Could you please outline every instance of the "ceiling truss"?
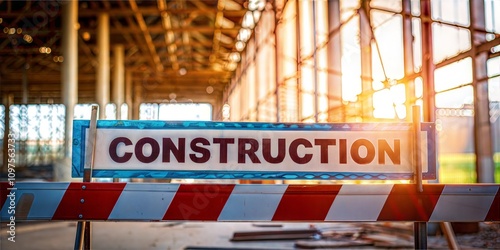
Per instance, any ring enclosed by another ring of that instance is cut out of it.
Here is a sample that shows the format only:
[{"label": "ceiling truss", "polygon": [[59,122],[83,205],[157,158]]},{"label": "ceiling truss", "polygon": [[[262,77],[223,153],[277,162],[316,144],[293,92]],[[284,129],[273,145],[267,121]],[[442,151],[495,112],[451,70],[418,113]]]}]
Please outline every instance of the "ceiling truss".
[{"label": "ceiling truss", "polygon": [[[154,1],[134,0],[98,1],[79,1],[78,60],[79,103],[95,102],[94,95],[96,81],[97,53],[97,18],[102,11],[108,13],[110,18],[110,46],[121,44],[125,47],[125,69],[131,72],[133,85],[142,89],[140,99],[144,102],[158,101],[162,95],[168,98],[170,91],[195,102],[205,102],[214,103],[222,99],[222,92],[230,80],[233,72],[225,67],[230,61],[229,55],[236,51],[235,46],[244,16],[247,11],[248,0],[158,0]],[[62,37],[61,20],[62,8],[59,1],[25,1],[5,0],[0,2],[0,63],[0,90],[3,95],[14,95],[14,103],[21,103],[23,92],[21,81],[27,78],[28,102],[37,103],[60,103],[61,69],[61,43]],[[41,53],[41,47],[50,48],[50,53]],[[205,90],[208,86],[212,87],[211,94]],[[25,39],[26,35],[31,37],[31,43]]]}]

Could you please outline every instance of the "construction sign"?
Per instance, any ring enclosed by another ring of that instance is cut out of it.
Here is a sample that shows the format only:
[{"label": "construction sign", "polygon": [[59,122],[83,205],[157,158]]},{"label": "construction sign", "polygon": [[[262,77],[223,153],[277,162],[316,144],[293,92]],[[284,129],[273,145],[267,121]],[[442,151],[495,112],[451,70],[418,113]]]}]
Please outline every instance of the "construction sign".
[{"label": "construction sign", "polygon": [[[92,177],[123,178],[202,178],[227,179],[412,179],[414,174],[412,131],[412,123],[377,123],[306,124],[268,123],[134,121],[114,121],[98,120],[97,125],[96,144]],[[435,179],[435,135],[433,123],[423,123],[420,135],[423,179]],[[77,119],[74,123],[73,154],[73,177],[82,177],[89,122]]]}]

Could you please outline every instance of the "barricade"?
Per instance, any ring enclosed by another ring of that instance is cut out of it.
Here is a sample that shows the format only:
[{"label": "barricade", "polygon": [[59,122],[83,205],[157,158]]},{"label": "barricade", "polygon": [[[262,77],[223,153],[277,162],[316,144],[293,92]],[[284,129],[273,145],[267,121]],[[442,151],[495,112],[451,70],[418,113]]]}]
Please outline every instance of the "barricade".
[{"label": "barricade", "polygon": [[42,220],[137,221],[272,221],[353,222],[402,221],[438,222],[465,222],[500,221],[500,194],[499,185],[459,185],[423,184],[423,192],[416,192],[414,184],[361,184],[301,185],[217,184],[176,184],[154,183],[94,183],[77,182],[67,183],[40,183],[18,182],[12,190],[7,190],[9,186],[5,183],[1,183],[2,195],[0,202],[3,206],[1,211],[2,221],[7,221],[10,216],[8,211],[12,201],[11,197],[15,197],[16,220]]},{"label": "barricade", "polygon": [[[356,222],[399,221],[414,222],[415,248],[427,248],[427,222],[467,222],[500,221],[500,186],[491,184],[448,185],[438,184],[424,184],[422,179],[435,179],[434,124],[423,124],[414,115],[414,124],[322,124],[314,125],[251,123],[198,123],[184,122],[102,121],[99,125],[96,119],[97,108],[93,107],[91,121],[75,121],[73,151],[73,177],[83,177],[84,182],[59,183],[0,183],[1,221],[17,220],[78,221],[75,249],[91,249],[91,221],[209,221]],[[350,179],[413,179],[415,184],[336,184],[311,185],[207,184],[113,183],[90,182],[96,177],[156,177],[166,178],[279,179],[317,179],[321,180]],[[181,169],[189,157],[192,168]],[[372,164],[383,170],[373,171]],[[364,166],[372,171],[363,171]],[[421,114],[417,108],[413,113]],[[330,163],[333,158],[337,163]],[[268,163],[262,164],[264,158]]]}]

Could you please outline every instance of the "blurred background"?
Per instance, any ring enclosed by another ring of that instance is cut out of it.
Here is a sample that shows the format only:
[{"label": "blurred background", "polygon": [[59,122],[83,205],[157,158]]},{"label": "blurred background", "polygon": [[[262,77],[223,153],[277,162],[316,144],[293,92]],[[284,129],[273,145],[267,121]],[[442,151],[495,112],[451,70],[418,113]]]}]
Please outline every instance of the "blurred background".
[{"label": "blurred background", "polygon": [[91,105],[100,105],[100,119],[237,121],[320,123],[329,122],[411,122],[411,105],[421,105],[423,121],[436,122],[439,183],[500,182],[500,0],[210,0],[24,1],[0,0],[0,95],[3,104],[0,108],[0,133],[2,152],[2,176],[6,175],[7,136],[12,133],[16,139],[16,169],[18,178],[32,178],[59,181],[70,180],[72,119],[89,119]]}]

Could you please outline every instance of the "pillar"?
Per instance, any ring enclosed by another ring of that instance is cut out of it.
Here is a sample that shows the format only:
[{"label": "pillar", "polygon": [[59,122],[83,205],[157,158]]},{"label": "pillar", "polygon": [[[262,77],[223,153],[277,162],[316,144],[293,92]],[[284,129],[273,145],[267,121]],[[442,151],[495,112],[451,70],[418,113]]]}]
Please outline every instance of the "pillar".
[{"label": "pillar", "polygon": [[312,2],[311,5],[312,8],[311,13],[312,20],[313,26],[312,32],[313,40],[313,48],[312,46],[313,54],[313,80],[314,86],[313,84],[314,97],[313,95],[314,103],[314,122],[317,123],[319,122],[319,96],[318,91],[319,93],[318,84],[318,74],[317,49],[317,15],[316,6],[317,2]]},{"label": "pillar", "polygon": [[65,106],[65,149],[63,161],[55,164],[54,169],[54,181],[69,181],[71,177],[71,167],[72,147],[73,137],[72,139],[73,127],[74,108],[78,101],[78,27],[78,1],[73,0],[71,1],[66,1],[62,6],[62,34],[61,43],[62,55],[64,59],[61,65],[61,97],[62,101]]},{"label": "pillar", "polygon": [[422,34],[422,71],[421,73],[423,81],[423,105],[424,122],[435,122],[435,102],[434,79],[434,72],[435,66],[433,60],[432,30],[431,15],[431,0],[423,0],[420,2],[421,6]]},{"label": "pillar", "polygon": [[215,120],[219,120],[222,121],[223,119],[221,114],[222,114],[223,96],[222,94],[217,94],[216,100],[209,103],[212,105],[212,120],[217,121]]},{"label": "pillar", "polygon": [[274,24],[274,42],[275,48],[274,52],[275,62],[275,95],[276,119],[276,123],[281,121],[280,113],[281,115],[280,96],[280,81],[282,69],[283,69],[282,62],[279,58],[279,54],[281,49],[279,43],[281,39],[281,33],[279,29],[279,19],[278,15],[281,16],[281,12],[277,8],[277,4],[275,0],[273,4]]},{"label": "pillar", "polygon": [[125,73],[125,101],[128,107],[128,110],[127,119],[132,119],[133,102],[132,95],[133,88],[132,73],[130,70],[126,70]]},{"label": "pillar", "polygon": [[371,43],[373,35],[370,23],[370,10],[369,1],[367,0],[361,2],[362,5],[359,11],[360,33],[360,38],[361,72],[362,92],[360,98],[362,110],[362,117],[363,121],[368,121],[373,118],[373,104],[372,97],[373,93],[372,88],[372,54]]},{"label": "pillar", "polygon": [[300,4],[299,0],[295,0],[295,7],[296,19],[295,17],[296,25],[296,56],[297,60],[296,69],[297,69],[296,74],[298,76],[296,79],[296,90],[297,98],[296,96],[297,104],[297,109],[296,120],[298,121],[302,121],[302,109],[301,86],[301,34],[300,24],[301,24]]},{"label": "pillar", "polygon": [[486,43],[486,38],[485,33],[476,31],[486,29],[484,5],[484,1],[470,1],[471,23],[470,29],[472,40],[472,51],[475,56],[472,63],[474,96],[474,145],[476,156],[477,183],[495,183],[494,175],[495,169],[493,159],[493,152],[492,133],[489,110],[488,85],[487,65],[488,55],[488,51],[481,52],[477,53],[475,47],[479,44]]},{"label": "pillar", "polygon": [[98,57],[97,79],[96,86],[96,100],[99,106],[99,119],[105,119],[105,110],[106,106],[109,102],[110,94],[110,63],[109,28],[109,13],[100,13],[98,17],[97,37]]},{"label": "pillar", "polygon": [[29,64],[26,62],[23,68],[22,81],[22,104],[28,104],[28,93],[29,95],[28,88],[28,74]]},{"label": "pillar", "polygon": [[413,59],[413,39],[412,28],[411,5],[411,0],[402,0],[403,16],[403,24],[402,28],[403,34],[404,65],[405,77],[404,75],[405,82],[406,100],[405,104],[406,108],[406,120],[411,123],[412,119],[412,105],[415,104],[414,68]]},{"label": "pillar", "polygon": [[139,120],[140,109],[140,105],[142,102],[142,90],[143,86],[140,84],[135,84],[137,85],[133,86],[134,90],[134,97],[133,112],[132,119],[137,120]]},{"label": "pillar", "polygon": [[13,104],[14,100],[14,95],[11,93],[4,93],[3,97],[3,104],[5,108],[4,111],[4,128],[3,147],[3,151],[2,168],[0,172],[3,173],[7,173],[8,171],[8,161],[9,157],[8,156],[9,143],[10,125],[10,106]]},{"label": "pillar", "polygon": [[[299,30],[298,41],[298,61],[299,65],[298,70],[299,82],[298,86],[299,96],[299,103],[300,111],[299,121],[302,121],[313,118],[316,123],[318,121],[317,68],[316,59],[317,59],[315,50],[316,48],[316,35],[315,28],[316,24],[315,9],[315,2],[311,1],[296,1],[298,4],[298,9],[297,13],[299,18],[299,22],[298,26]],[[305,20],[310,20],[310,23]]]},{"label": "pillar", "polygon": [[125,84],[124,77],[125,79],[124,54],[124,46],[120,44],[114,45],[113,50],[114,60],[113,83],[112,100],[116,106],[116,119],[121,121],[121,107],[124,102],[125,104]]},{"label": "pillar", "polygon": [[329,32],[333,32],[331,37],[327,46],[328,56],[328,122],[338,122],[343,121],[342,109],[342,85],[341,62],[342,50],[341,46],[340,25],[340,0],[332,0],[328,2],[328,26]]}]

